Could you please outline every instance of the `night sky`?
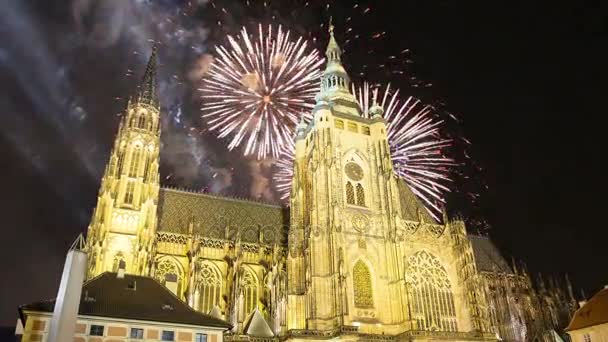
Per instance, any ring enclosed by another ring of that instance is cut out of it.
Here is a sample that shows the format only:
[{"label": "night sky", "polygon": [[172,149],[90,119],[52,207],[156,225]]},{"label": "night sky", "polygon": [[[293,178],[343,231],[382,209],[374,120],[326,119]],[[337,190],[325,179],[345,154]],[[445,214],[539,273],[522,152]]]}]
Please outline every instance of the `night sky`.
[{"label": "night sky", "polygon": [[[343,37],[345,17],[352,15],[354,3],[372,10],[352,23],[356,33],[387,32],[382,41],[362,40],[345,47],[347,69],[357,75],[363,64],[377,64],[389,55],[408,47],[415,65],[408,71],[433,84],[431,88],[411,90],[420,97],[440,100],[459,117],[459,132],[473,143],[468,152],[481,170],[473,174],[481,197],[471,204],[456,192],[447,208],[488,222],[491,236],[506,256],[525,261],[532,271],[561,277],[568,272],[576,289],[592,294],[608,282],[604,265],[608,262],[607,231],[604,217],[606,186],[603,176],[605,104],[608,53],[607,3],[580,1],[565,2],[421,1],[333,1],[330,10],[303,10],[299,1],[277,1],[283,8],[245,7],[241,1],[224,1],[228,14],[222,14],[207,1],[147,0],[6,0],[0,13],[0,188],[2,192],[0,210],[2,235],[0,246],[0,325],[14,325],[18,305],[55,296],[66,250],[78,234],[86,231],[104,168],[127,96],[135,90],[144,68],[152,40],[161,40],[159,86],[164,115],[161,157],[161,183],[226,194],[274,200],[268,163],[260,163],[225,150],[225,145],[209,134],[201,133],[200,100],[195,90],[212,44],[222,43],[226,32],[236,33],[239,27],[255,21],[271,22],[272,17],[299,34],[319,30],[319,23],[326,22],[329,11],[335,17],[337,39]],[[391,75],[392,83],[407,89],[409,82]],[[325,36],[315,33],[317,48],[324,48]],[[365,75],[374,81],[383,81],[380,71]],[[373,55],[360,52],[366,44],[377,50]]]}]

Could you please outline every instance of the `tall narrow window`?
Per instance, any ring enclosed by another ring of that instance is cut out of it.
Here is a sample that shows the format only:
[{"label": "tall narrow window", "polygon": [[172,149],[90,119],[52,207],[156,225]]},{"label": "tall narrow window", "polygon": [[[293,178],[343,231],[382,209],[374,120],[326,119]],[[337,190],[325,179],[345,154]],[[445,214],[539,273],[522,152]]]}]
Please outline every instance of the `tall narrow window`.
[{"label": "tall narrow window", "polygon": [[257,281],[255,277],[250,270],[245,272],[242,282],[244,301],[245,314],[247,315],[253,311],[257,307],[258,295],[258,286]]},{"label": "tall narrow window", "polygon": [[139,117],[138,120],[138,128],[145,128],[145,120],[146,118],[144,113],[142,112]]},{"label": "tall narrow window", "polygon": [[215,268],[208,264],[201,264],[198,277],[199,305],[199,310],[204,313],[208,313],[212,310],[214,306],[219,304],[222,284],[219,274]]},{"label": "tall narrow window", "polygon": [[144,172],[143,177],[144,181],[148,180],[148,176],[151,164],[151,152],[147,152],[146,154],[145,152],[145,156],[144,161],[145,159]]},{"label": "tall narrow window", "polygon": [[371,275],[369,270],[367,266],[362,261],[358,261],[355,265],[353,269],[353,279],[354,297],[354,301],[355,307],[362,308],[368,308],[373,307],[373,295]]},{"label": "tall narrow window", "polygon": [[421,251],[416,253],[408,259],[408,267],[406,271],[406,284],[409,294],[410,306],[414,320],[416,321],[418,330],[437,331],[457,331],[457,321],[454,300],[448,276],[446,271],[437,258],[425,251]]},{"label": "tall narrow window", "polygon": [[130,163],[129,176],[130,177],[136,177],[138,172],[140,162],[141,158],[141,147],[139,146],[135,146],[133,150]]},{"label": "tall narrow window", "polygon": [[347,204],[355,204],[355,200],[354,189],[352,184],[350,181],[346,183],[346,194]]},{"label": "tall narrow window", "polygon": [[119,150],[117,154],[118,154],[118,160],[116,174],[119,175],[122,173],[122,170],[124,162],[125,151],[121,151]]},{"label": "tall narrow window", "polygon": [[134,195],[134,191],[135,185],[134,181],[128,181],[126,187],[124,203],[127,204],[133,204]]},{"label": "tall narrow window", "polygon": [[357,183],[356,187],[356,191],[357,205],[361,206],[365,206],[365,196],[363,186],[362,187],[361,183]]}]

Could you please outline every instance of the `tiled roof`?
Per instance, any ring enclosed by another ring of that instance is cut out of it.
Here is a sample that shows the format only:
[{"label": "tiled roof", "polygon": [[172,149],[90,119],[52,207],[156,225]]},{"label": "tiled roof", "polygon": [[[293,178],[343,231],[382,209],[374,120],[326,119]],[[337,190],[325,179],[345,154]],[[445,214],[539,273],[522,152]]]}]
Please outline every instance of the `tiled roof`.
[{"label": "tiled roof", "polygon": [[208,194],[163,188],[160,192],[159,199],[159,217],[158,230],[162,232],[169,232],[187,234],[190,222],[194,223],[193,233],[212,238],[233,238],[238,230],[241,235],[241,239],[246,242],[257,242],[261,231],[263,232],[265,242],[271,243],[278,238],[282,241],[288,228],[289,218],[289,209],[277,205],[245,200],[224,197]]},{"label": "tiled roof", "polygon": [[429,223],[437,223],[435,219],[431,217],[431,216],[425,207],[421,204],[416,196],[407,184],[404,179],[399,179],[397,183],[398,185],[399,194],[402,211],[404,215],[403,219],[418,222],[419,220],[418,212],[420,212],[423,218],[424,222]]},{"label": "tiled roof", "polygon": [[601,324],[608,323],[608,288],[604,288],[592,297],[589,301],[576,311],[566,330],[571,331]]},{"label": "tiled roof", "polygon": [[510,274],[514,273],[507,262],[500,253],[498,249],[488,237],[473,235],[469,235],[469,239],[471,242],[478,271],[499,272]]},{"label": "tiled roof", "polygon": [[[116,273],[106,272],[90,280],[83,285],[78,315],[83,315],[158,322],[182,324],[229,329],[231,325],[227,322],[209,315],[200,313],[194,310],[175,296],[169,290],[152,278],[132,275],[126,275],[122,278],[117,278]],[[54,312],[55,299],[24,305],[19,308],[21,313],[25,310],[47,312]]]}]

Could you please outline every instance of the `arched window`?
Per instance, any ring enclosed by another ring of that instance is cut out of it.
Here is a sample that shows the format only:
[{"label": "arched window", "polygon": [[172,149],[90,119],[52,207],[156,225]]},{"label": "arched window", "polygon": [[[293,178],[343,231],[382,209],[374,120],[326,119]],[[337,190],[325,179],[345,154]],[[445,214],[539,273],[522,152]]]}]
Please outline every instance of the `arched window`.
[{"label": "arched window", "polygon": [[159,262],[155,272],[156,279],[162,284],[166,286],[169,281],[178,283],[177,284],[176,294],[179,298],[181,296],[182,286],[182,275],[179,268],[176,263],[168,259],[164,259]]},{"label": "arched window", "polygon": [[222,282],[219,273],[215,268],[215,267],[209,264],[204,263],[200,265],[200,270],[198,276],[198,282],[197,286],[199,293],[199,310],[204,313],[209,313],[215,305],[219,305],[220,301],[221,290]]},{"label": "arched window", "polygon": [[145,122],[146,120],[145,113],[141,112],[138,119],[138,128],[145,128]]},{"label": "arched window", "polygon": [[242,281],[243,294],[244,298],[244,303],[245,315],[247,315],[257,307],[258,295],[258,287],[257,280],[254,274],[250,271],[246,270],[243,276]]},{"label": "arched window", "polygon": [[129,177],[136,177],[138,172],[140,162],[141,158],[141,147],[139,146],[135,146],[132,153],[130,166],[129,173]]},{"label": "arched window", "polygon": [[437,258],[425,251],[421,251],[411,256],[408,260],[408,266],[406,272],[406,285],[408,290],[410,306],[413,318],[417,323],[417,330],[438,331],[457,331],[457,321],[454,300],[448,276],[446,271]]},{"label": "arched window", "polygon": [[355,198],[354,189],[352,184],[349,180],[346,185],[346,194],[347,204],[355,204]]},{"label": "arched window", "polygon": [[365,196],[363,186],[359,182],[356,186],[356,191],[357,205],[361,206],[365,206]]},{"label": "arched window", "polygon": [[119,150],[117,154],[118,154],[118,159],[116,172],[119,176],[121,174],[124,162],[125,151],[121,151]]},{"label": "arched window", "polygon": [[134,196],[134,189],[135,185],[134,181],[128,181],[126,186],[125,197],[124,203],[129,204],[133,204]]},{"label": "arched window", "polygon": [[371,275],[369,270],[367,266],[363,262],[359,260],[353,268],[353,279],[354,297],[354,301],[355,307],[362,308],[368,308],[373,307],[373,295]]},{"label": "arched window", "polygon": [[145,161],[143,178],[145,182],[148,179],[148,175],[151,164],[151,152],[147,152],[146,154],[145,152]]}]

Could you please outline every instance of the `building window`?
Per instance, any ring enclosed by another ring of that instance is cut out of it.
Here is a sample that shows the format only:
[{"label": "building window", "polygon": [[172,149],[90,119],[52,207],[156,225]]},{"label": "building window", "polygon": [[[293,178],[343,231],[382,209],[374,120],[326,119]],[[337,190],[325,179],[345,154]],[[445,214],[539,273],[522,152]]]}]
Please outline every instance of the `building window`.
[{"label": "building window", "polygon": [[131,162],[129,172],[129,177],[136,177],[138,172],[140,162],[141,158],[141,147],[139,146],[135,146],[133,152],[132,151]]},{"label": "building window", "polygon": [[589,333],[587,333],[583,335],[584,342],[591,342],[591,337]]},{"label": "building window", "polygon": [[156,268],[155,273],[156,279],[162,284],[166,286],[167,280],[167,276],[169,276],[169,279],[176,279],[177,285],[176,293],[175,294],[179,297],[181,297],[181,286],[182,284],[181,277],[182,279],[180,270],[176,264],[176,263],[168,259],[164,259],[159,262]]},{"label": "building window", "polygon": [[144,172],[143,177],[144,181],[148,180],[149,177],[148,176],[151,164],[151,152],[147,152],[149,153],[146,153],[145,158]]},{"label": "building window", "polygon": [[339,119],[335,119],[334,123],[335,127],[335,128],[340,129],[344,129],[344,121]]},{"label": "building window", "polygon": [[350,181],[346,183],[346,196],[347,204],[355,204],[355,200],[354,189],[352,184]]},{"label": "building window", "polygon": [[104,326],[100,325],[91,325],[90,327],[90,331],[89,335],[92,336],[103,336],[104,334]]},{"label": "building window", "polygon": [[365,206],[365,196],[363,186],[359,183],[357,183],[356,188],[357,201],[357,205],[361,206]]},{"label": "building window", "polygon": [[140,328],[131,328],[130,337],[132,339],[143,339],[144,330]]},{"label": "building window", "polygon": [[358,131],[358,125],[356,123],[352,122],[348,122],[348,131],[354,132],[357,133]]},{"label": "building window", "polygon": [[258,286],[256,278],[254,274],[250,271],[246,271],[243,277],[243,288],[244,302],[245,314],[247,315],[253,311],[257,307],[258,295]]},{"label": "building window", "polygon": [[124,162],[124,156],[126,152],[124,151],[118,151],[118,160],[117,165],[116,174],[119,175],[121,174]]},{"label": "building window", "polygon": [[362,129],[362,133],[369,136],[370,134],[370,127],[368,126],[363,126]]},{"label": "building window", "polygon": [[134,181],[128,181],[126,187],[125,198],[124,203],[128,204],[132,204],[133,203],[134,193],[134,189],[135,185]]},{"label": "building window", "polygon": [[363,262],[359,260],[355,265],[353,269],[353,277],[354,299],[355,307],[362,308],[368,308],[373,307],[373,297],[371,275],[369,270],[367,266]]},{"label": "building window", "polygon": [[201,264],[198,276],[198,288],[200,299],[199,309],[201,312],[208,313],[212,310],[214,306],[219,304],[220,299],[222,282],[219,273],[212,265],[206,264]]},{"label": "building window", "polygon": [[145,114],[146,113],[142,112],[139,117],[138,120],[138,128],[145,128]]},{"label": "building window", "polygon": [[195,336],[195,342],[207,342],[207,334],[199,333],[198,332]]},{"label": "building window", "polygon": [[421,251],[414,254],[408,259],[406,273],[406,284],[410,300],[410,307],[413,318],[416,322],[418,330],[435,331],[449,331],[453,332],[457,331],[457,323],[455,305],[450,282],[446,271],[437,258],[431,254],[425,251]]},{"label": "building window", "polygon": [[174,331],[168,331],[164,330],[162,331],[161,340],[164,341],[174,341],[174,335],[175,335]]}]

